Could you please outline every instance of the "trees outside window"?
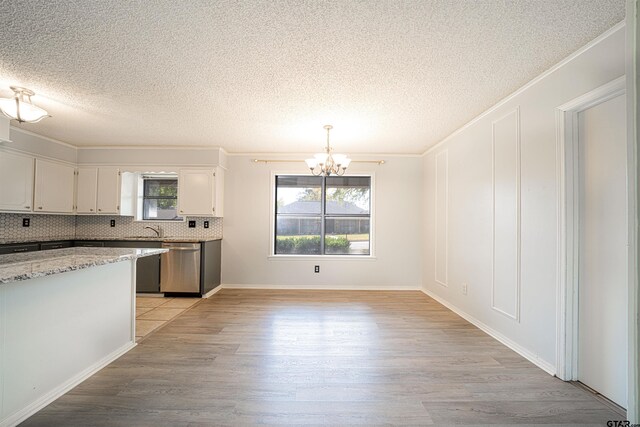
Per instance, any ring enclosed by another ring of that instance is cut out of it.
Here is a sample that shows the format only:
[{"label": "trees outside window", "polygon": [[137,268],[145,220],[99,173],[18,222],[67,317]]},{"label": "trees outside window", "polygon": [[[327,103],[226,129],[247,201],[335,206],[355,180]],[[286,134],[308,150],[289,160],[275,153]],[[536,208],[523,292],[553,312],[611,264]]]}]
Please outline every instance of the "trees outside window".
[{"label": "trees outside window", "polygon": [[143,220],[181,220],[177,213],[177,193],[178,183],[177,179],[167,179],[145,178],[143,185]]},{"label": "trees outside window", "polygon": [[311,255],[370,255],[370,221],[371,177],[356,176],[352,177],[279,176],[276,180],[275,244],[274,251],[275,255],[286,254]]}]

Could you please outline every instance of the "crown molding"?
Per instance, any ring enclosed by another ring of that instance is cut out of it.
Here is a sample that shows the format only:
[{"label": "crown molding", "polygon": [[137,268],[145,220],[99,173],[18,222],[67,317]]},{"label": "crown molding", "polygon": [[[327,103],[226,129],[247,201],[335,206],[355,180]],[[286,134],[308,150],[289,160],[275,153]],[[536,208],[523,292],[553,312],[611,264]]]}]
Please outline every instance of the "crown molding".
[{"label": "crown molding", "polygon": [[[307,152],[227,152],[228,157],[302,157],[308,157],[312,155],[308,150]],[[358,157],[385,157],[408,158],[419,158],[423,156],[423,154],[407,153],[356,153],[351,152],[348,156],[353,158]]]}]

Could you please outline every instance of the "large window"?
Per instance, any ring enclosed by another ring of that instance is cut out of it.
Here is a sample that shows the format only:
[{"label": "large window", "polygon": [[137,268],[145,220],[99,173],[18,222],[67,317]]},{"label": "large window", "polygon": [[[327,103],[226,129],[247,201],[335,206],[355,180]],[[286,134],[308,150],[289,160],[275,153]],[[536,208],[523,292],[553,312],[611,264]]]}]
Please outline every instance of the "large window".
[{"label": "large window", "polygon": [[275,236],[274,251],[276,255],[294,254],[301,255],[370,255],[370,221],[371,177],[323,177],[278,175],[276,179]]},{"label": "large window", "polygon": [[177,213],[177,194],[178,182],[176,178],[144,178],[143,187],[143,199],[142,220],[181,220]]}]

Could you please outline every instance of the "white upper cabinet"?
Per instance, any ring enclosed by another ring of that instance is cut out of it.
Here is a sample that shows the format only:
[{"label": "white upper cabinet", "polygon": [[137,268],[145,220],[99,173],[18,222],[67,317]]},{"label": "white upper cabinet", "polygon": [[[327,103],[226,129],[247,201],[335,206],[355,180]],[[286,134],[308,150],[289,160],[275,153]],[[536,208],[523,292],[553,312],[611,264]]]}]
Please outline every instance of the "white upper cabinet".
[{"label": "white upper cabinet", "polygon": [[98,174],[98,168],[86,168],[82,167],[78,168],[77,181],[77,192],[76,199],[77,213],[82,214],[95,214],[97,211],[97,196]]},{"label": "white upper cabinet", "polygon": [[214,169],[182,169],[179,171],[178,184],[178,211],[180,216],[222,216],[222,197],[223,173],[221,168]]},{"label": "white upper cabinet", "polygon": [[97,208],[98,214],[120,214],[120,172],[118,168],[101,167],[98,171],[97,198]]},{"label": "white upper cabinet", "polygon": [[32,211],[34,180],[34,158],[27,156],[5,152],[0,152],[0,210],[9,211]]},{"label": "white upper cabinet", "polygon": [[215,171],[214,200],[214,217],[224,217],[224,174],[225,170],[221,167],[216,167]]},{"label": "white upper cabinet", "polygon": [[120,172],[118,168],[104,167],[99,168],[91,167],[80,167],[78,170],[78,178],[76,202],[78,214],[119,214],[120,206]]},{"label": "white upper cabinet", "polygon": [[75,168],[64,164],[56,163],[36,158],[35,178],[34,212],[62,213],[74,213]]}]

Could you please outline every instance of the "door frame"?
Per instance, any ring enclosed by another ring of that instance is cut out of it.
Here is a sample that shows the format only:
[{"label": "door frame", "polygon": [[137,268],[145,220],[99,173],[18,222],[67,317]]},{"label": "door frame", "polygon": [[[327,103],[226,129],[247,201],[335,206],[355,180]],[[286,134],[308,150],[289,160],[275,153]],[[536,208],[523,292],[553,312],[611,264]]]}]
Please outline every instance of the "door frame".
[{"label": "door frame", "polygon": [[[578,297],[579,285],[578,280],[580,231],[579,222],[579,169],[578,114],[583,111],[626,93],[626,76],[622,76],[556,108],[557,166],[558,188],[558,261],[556,355],[556,376],[565,381],[578,380]],[[633,350],[636,340],[630,328],[628,340],[630,363],[638,358]],[[629,380],[628,401],[632,402],[636,395],[635,385],[630,376],[636,374],[628,370]],[[631,194],[631,187],[628,183],[627,188],[629,212],[635,209],[635,194]],[[635,252],[631,238],[628,248],[629,265],[635,265],[632,257]],[[631,320],[637,316],[637,308],[630,305],[628,315]],[[629,274],[629,292],[636,292],[633,277]],[[627,169],[627,182],[635,179],[628,162]],[[629,224],[634,223],[632,215],[628,215]]]},{"label": "door frame", "polygon": [[640,371],[637,364],[640,359],[640,331],[638,269],[638,248],[639,230],[638,201],[640,197],[639,191],[638,160],[638,92],[640,49],[638,42],[640,38],[640,27],[638,23],[639,0],[626,0],[625,34],[626,38],[625,54],[627,82],[627,145],[628,165],[629,241],[629,353],[629,381],[627,419],[633,424],[640,424]]}]

